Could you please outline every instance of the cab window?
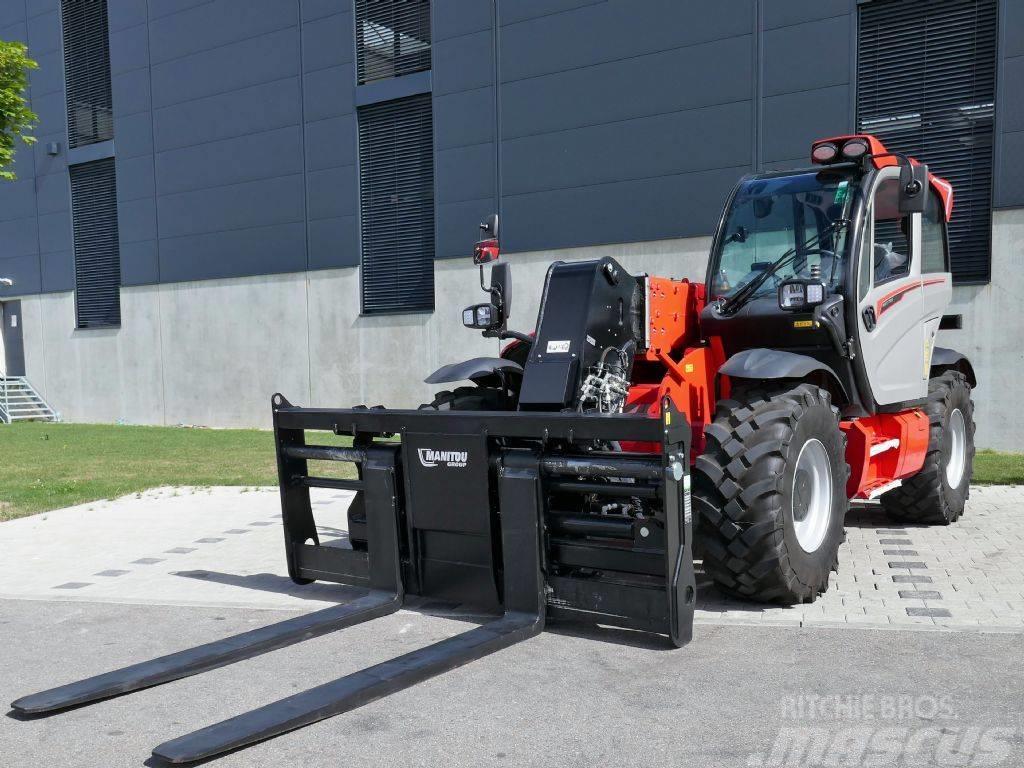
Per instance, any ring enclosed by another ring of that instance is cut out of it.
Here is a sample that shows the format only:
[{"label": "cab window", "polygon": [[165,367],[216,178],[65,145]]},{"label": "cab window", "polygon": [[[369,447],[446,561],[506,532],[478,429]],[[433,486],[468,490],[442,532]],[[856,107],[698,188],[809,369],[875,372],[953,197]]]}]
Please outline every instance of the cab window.
[{"label": "cab window", "polygon": [[910,271],[911,259],[911,217],[899,211],[899,178],[890,178],[881,182],[876,189],[872,206],[874,219],[873,223],[872,256],[874,271],[874,282],[876,286],[882,283],[908,275]]},{"label": "cab window", "polygon": [[922,216],[921,261],[921,269],[923,273],[941,273],[949,271],[943,204],[933,189],[929,191],[926,210]]}]

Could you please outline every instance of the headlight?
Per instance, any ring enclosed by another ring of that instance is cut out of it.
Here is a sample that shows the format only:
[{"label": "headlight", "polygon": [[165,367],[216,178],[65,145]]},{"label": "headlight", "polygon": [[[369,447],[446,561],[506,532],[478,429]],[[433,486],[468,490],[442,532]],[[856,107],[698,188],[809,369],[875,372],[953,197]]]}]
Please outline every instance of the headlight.
[{"label": "headlight", "polygon": [[781,309],[797,309],[801,308],[806,304],[807,290],[805,285],[801,283],[785,283],[780,287],[779,300]]},{"label": "headlight", "polygon": [[487,305],[482,305],[477,307],[476,312],[476,322],[478,326],[489,326],[491,323],[491,307]]},{"label": "headlight", "polygon": [[780,284],[778,291],[778,302],[780,309],[787,311],[807,311],[822,303],[826,298],[825,284],[817,280],[811,280],[799,278],[793,278]]}]

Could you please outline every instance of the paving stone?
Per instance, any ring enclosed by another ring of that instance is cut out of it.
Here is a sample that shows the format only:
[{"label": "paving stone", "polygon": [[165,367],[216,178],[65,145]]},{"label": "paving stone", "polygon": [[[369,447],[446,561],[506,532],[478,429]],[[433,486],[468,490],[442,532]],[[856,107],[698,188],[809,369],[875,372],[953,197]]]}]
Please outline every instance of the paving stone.
[{"label": "paving stone", "polygon": [[896,556],[911,557],[918,556],[918,551],[914,550],[885,549],[881,553],[886,556]]},{"label": "paving stone", "polygon": [[174,554],[185,554],[190,553],[196,551],[196,548],[180,547],[175,547],[164,551],[165,553]]},{"label": "paving stone", "polygon": [[116,577],[124,575],[132,572],[128,570],[113,569],[109,569],[92,574],[96,576],[112,577]]},{"label": "paving stone", "polygon": [[906,607],[907,616],[914,617],[949,618],[952,616],[949,610],[941,608],[923,607]]},{"label": "paving stone", "polygon": [[91,583],[85,582],[67,582],[53,587],[53,589],[80,589],[91,585]]},{"label": "paving stone", "polygon": [[250,532],[248,529],[241,529],[235,528],[237,529],[231,529],[223,531],[223,533],[228,534],[242,534]]},{"label": "paving stone", "polygon": [[[214,488],[210,491],[166,490],[89,505],[90,511],[78,507],[0,524],[0,546],[6,568],[0,574],[0,595],[23,598],[189,605],[223,605],[310,610],[360,593],[334,584],[293,585],[288,578],[281,539],[279,489]],[[1006,631],[1024,633],[1024,514],[1024,487],[995,494],[988,488],[974,488],[964,518],[950,527],[895,527],[876,506],[857,506],[847,518],[847,539],[839,551],[839,569],[828,590],[812,604],[797,607],[761,606],[723,598],[701,573],[695,617],[699,623],[761,623],[784,627],[847,627],[853,632],[888,626],[906,630]],[[354,494],[313,489],[313,501],[326,501],[341,511],[331,530],[331,538],[345,535],[344,503]],[[117,577],[91,576],[100,571],[131,570]],[[170,558],[139,556],[171,549]],[[907,608],[946,613],[908,615]],[[177,568],[142,568],[162,563],[180,563]],[[896,549],[918,555],[890,555],[886,551]],[[47,567],[37,564],[44,547]],[[244,531],[246,535],[221,533],[225,530]],[[116,538],[103,532],[117,530]]]}]

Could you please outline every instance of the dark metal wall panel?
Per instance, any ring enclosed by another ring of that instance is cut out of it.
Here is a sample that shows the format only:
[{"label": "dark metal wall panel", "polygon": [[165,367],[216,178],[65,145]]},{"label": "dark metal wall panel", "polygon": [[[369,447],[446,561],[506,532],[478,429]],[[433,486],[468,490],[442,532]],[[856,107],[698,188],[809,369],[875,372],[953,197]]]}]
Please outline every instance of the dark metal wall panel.
[{"label": "dark metal wall panel", "polygon": [[108,0],[110,61],[114,101],[118,213],[122,284],[128,286],[154,283],[160,280],[158,234],[156,214],[156,189],[153,144],[153,125],[149,27],[145,24],[147,0]]},{"label": "dark metal wall panel", "polygon": [[[30,147],[18,142],[12,169],[19,176],[16,182],[0,181],[0,276],[11,278],[15,284],[9,288],[0,286],[0,297],[69,288],[72,282],[68,274],[72,262],[69,250],[70,208],[66,195],[67,178],[53,173],[53,163],[38,145]],[[45,8],[28,8],[24,2],[0,3],[0,39],[25,42],[41,67],[31,75],[28,98],[36,113],[52,122],[37,127],[35,134],[41,141],[58,139],[66,142],[64,117],[63,60],[59,57],[61,26],[56,2],[48,3]],[[56,224],[53,232],[40,233],[40,224]],[[51,214],[63,212],[62,220],[52,221]],[[64,195],[54,193],[55,184],[62,187]]]},{"label": "dark metal wall panel", "polygon": [[998,88],[995,159],[994,206],[1007,208],[1024,206],[1024,98],[1021,93],[1024,80],[1024,3],[1013,0],[1001,0],[1000,5],[1000,24]]},{"label": "dark metal wall panel", "polygon": [[[354,14],[352,0],[334,0],[309,10],[316,18],[302,23],[303,106],[304,130],[303,135],[307,232],[308,269],[353,267],[359,264],[357,138],[354,99],[355,68],[354,55]],[[303,0],[302,5],[305,20],[310,0]]]},{"label": "dark metal wall panel", "polygon": [[[465,257],[485,216],[501,209],[505,249],[530,250],[710,234],[734,180],[753,168],[803,164],[812,139],[853,129],[856,0],[738,0],[722,3],[682,0],[498,0],[498,29],[491,0],[434,0],[431,13],[436,258]],[[108,0],[122,280],[125,285],[357,266],[359,241],[354,0]],[[64,236],[71,226],[66,152],[48,155],[47,141],[67,143],[58,0],[0,3],[0,37],[29,40],[41,68],[33,74],[31,98],[41,118],[36,147],[18,152],[19,184],[0,188],[0,273],[17,278],[20,290],[66,290],[73,287],[73,261]],[[1024,206],[1024,100],[1005,96],[1024,75],[1024,3],[1000,2],[1000,108],[997,116],[995,205]]]},{"label": "dark metal wall panel", "polygon": [[[508,195],[502,200],[503,222],[522,222],[514,231],[514,250],[537,250],[574,247],[587,243],[598,244],[663,239],[667,230],[680,237],[708,235],[718,221],[727,195],[741,175],[750,169],[747,165],[677,175],[520,195]],[[461,255],[467,255],[469,248],[468,242]]]},{"label": "dark metal wall panel", "polygon": [[440,258],[461,257],[469,253],[478,233],[477,224],[497,209],[497,165],[493,3],[460,0],[452,3],[433,2],[432,19],[433,31],[432,82],[435,161],[435,257]]},{"label": "dark metal wall panel", "polygon": [[815,0],[811,2],[804,0],[769,0],[762,3],[762,11],[763,29],[768,30],[805,23],[805,22],[842,16],[850,14],[856,4],[857,0]]}]

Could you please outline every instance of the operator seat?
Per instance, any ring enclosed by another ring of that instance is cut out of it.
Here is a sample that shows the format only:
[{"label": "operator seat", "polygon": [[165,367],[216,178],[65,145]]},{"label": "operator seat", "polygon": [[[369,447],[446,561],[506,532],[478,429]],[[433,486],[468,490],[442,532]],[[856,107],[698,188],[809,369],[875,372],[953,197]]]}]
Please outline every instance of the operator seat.
[{"label": "operator seat", "polygon": [[905,268],[909,257],[894,250],[892,242],[874,244],[874,262],[875,283],[881,282],[889,278],[906,272]]}]

